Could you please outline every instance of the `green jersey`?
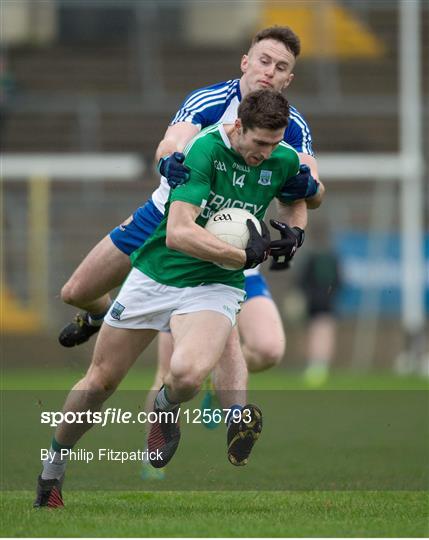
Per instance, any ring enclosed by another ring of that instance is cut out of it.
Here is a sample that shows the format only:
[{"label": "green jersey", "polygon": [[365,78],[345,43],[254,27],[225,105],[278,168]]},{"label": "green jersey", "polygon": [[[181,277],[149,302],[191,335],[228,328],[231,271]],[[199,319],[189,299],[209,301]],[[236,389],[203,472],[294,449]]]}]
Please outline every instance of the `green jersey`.
[{"label": "green jersey", "polygon": [[191,141],[185,149],[185,163],[190,169],[190,178],[188,182],[171,190],[163,220],[150,238],[137,250],[131,256],[132,264],[157,282],[170,286],[181,287],[196,286],[212,283],[220,283],[239,288],[244,288],[244,275],[242,270],[225,270],[210,262],[204,261],[166,247],[166,227],[170,205],[174,201],[183,201],[202,208],[196,223],[203,227],[211,215],[219,210],[232,207],[242,208],[252,213],[259,219],[263,219],[266,210],[273,198],[277,197],[281,200],[280,190],[288,178],[297,174],[299,167],[298,153],[288,144],[281,142],[268,159],[254,167],[247,165],[242,156],[233,149],[222,124],[217,124],[205,129]]}]

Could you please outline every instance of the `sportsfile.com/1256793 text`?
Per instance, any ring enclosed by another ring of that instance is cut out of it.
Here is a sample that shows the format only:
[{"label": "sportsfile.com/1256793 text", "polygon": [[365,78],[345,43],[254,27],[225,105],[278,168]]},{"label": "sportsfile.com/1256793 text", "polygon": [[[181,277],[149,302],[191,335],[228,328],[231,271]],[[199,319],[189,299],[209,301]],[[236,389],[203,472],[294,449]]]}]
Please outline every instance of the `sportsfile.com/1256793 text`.
[{"label": "sportsfile.com/1256793 text", "polygon": [[[169,421],[177,422],[181,418],[187,423],[197,424],[214,422],[215,423],[242,422],[240,420],[251,421],[249,410],[242,411],[237,409],[183,409],[179,408],[173,411],[140,411],[136,413],[118,408],[109,407],[102,411],[90,411],[92,410],[74,412],[74,411],[63,412],[59,411],[42,411],[40,415],[40,422],[55,427],[62,423],[73,424],[81,424],[85,423],[98,425],[102,427],[113,424],[142,424]],[[247,414],[250,418],[245,418]]]}]

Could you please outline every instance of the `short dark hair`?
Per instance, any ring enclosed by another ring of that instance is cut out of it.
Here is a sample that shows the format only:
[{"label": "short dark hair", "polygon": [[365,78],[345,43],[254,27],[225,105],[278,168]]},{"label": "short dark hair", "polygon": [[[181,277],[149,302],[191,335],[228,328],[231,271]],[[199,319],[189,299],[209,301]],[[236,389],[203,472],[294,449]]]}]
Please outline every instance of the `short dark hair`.
[{"label": "short dark hair", "polygon": [[277,25],[270,27],[266,28],[258,32],[254,37],[251,44],[251,47],[257,43],[263,40],[268,39],[272,39],[280,42],[293,54],[295,58],[300,54],[301,48],[300,40],[299,38],[290,27],[284,26],[278,26]]},{"label": "short dark hair", "polygon": [[245,133],[248,129],[259,128],[273,130],[287,127],[289,114],[289,104],[286,98],[279,92],[268,89],[261,89],[248,93],[241,102],[238,109],[238,117],[240,119]]}]

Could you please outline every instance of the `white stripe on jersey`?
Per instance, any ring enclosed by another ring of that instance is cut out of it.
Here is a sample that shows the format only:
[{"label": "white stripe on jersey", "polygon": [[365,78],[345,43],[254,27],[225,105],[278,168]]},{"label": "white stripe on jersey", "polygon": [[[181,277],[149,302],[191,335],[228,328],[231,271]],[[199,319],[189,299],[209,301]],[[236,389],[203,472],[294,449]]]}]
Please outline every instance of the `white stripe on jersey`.
[{"label": "white stripe on jersey", "polygon": [[[215,123],[216,124],[220,122],[227,124],[233,124],[237,118],[237,114],[238,108],[240,103],[237,96],[234,96],[230,101],[228,106],[223,113]],[[182,119],[184,120],[178,120],[185,122],[192,122],[194,116],[194,112],[190,115],[187,111],[187,116]],[[196,126],[202,127],[200,122],[196,124]],[[172,125],[178,121],[174,120]]]},{"label": "white stripe on jersey", "polygon": [[179,114],[173,119],[173,123],[185,120],[190,116],[192,118],[198,113],[203,111],[208,108],[221,104],[223,104],[227,101],[228,97],[225,93],[225,95],[210,96],[204,100],[202,100],[195,104],[191,107],[186,107],[182,110],[181,114]]},{"label": "white stripe on jersey", "polygon": [[211,106],[224,103],[227,101],[227,92],[223,93],[225,94],[209,95],[190,105],[189,106],[187,102],[181,110],[180,114],[178,113],[173,120],[173,123],[180,121],[184,116],[188,116],[190,113],[192,117],[197,113]]},{"label": "white stripe on jersey", "polygon": [[237,86],[235,83],[231,88],[231,81],[227,81],[223,87],[218,89],[202,89],[191,96],[184,103],[174,118],[172,124],[182,121],[182,119],[190,114],[193,117],[196,113],[204,110],[209,107],[227,102],[231,95],[237,92]]},{"label": "white stripe on jersey", "polygon": [[210,96],[217,96],[223,93],[227,93],[230,85],[228,80],[225,85],[219,88],[215,89],[206,88],[196,92],[187,99],[184,104],[185,105],[190,107],[196,102]]},{"label": "white stripe on jersey", "polygon": [[311,146],[312,141],[310,133],[308,127],[302,117],[294,110],[290,110],[290,115],[289,113],[290,118],[294,120],[301,129],[303,139],[302,146],[306,153],[312,155]]},{"label": "white stripe on jersey", "polygon": [[214,106],[217,105],[222,104],[226,101],[223,99],[221,99],[217,101],[213,101],[206,104],[204,104],[200,107],[193,110],[192,112],[192,116],[196,116],[194,115],[196,114],[203,111],[205,109],[210,106]]}]

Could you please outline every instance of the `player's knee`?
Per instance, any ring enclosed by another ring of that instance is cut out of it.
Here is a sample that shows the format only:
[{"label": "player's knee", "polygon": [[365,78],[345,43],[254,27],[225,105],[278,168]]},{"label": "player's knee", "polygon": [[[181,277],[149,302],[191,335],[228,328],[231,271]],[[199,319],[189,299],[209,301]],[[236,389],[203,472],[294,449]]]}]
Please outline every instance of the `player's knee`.
[{"label": "player's knee", "polygon": [[106,396],[110,394],[115,391],[119,383],[119,381],[112,375],[103,370],[97,369],[93,369],[85,376],[85,386],[87,390],[95,395]]},{"label": "player's knee", "polygon": [[70,305],[74,305],[78,304],[83,301],[81,292],[78,281],[72,278],[61,288],[61,298],[63,302]]},{"label": "player's knee", "polygon": [[284,340],[274,342],[266,341],[260,342],[249,348],[250,353],[248,362],[249,370],[252,371],[260,371],[274,367],[280,363],[284,357],[286,344]]},{"label": "player's knee", "polygon": [[71,287],[69,282],[67,282],[61,289],[60,295],[63,302],[67,304],[71,304],[72,302],[72,287]]},{"label": "player's knee", "polygon": [[199,367],[194,366],[190,367],[189,366],[185,369],[180,367],[172,368],[171,370],[171,374],[173,381],[174,387],[181,392],[191,395],[193,395],[197,393],[201,387],[205,377],[198,368]]},{"label": "player's knee", "polygon": [[281,363],[285,353],[285,341],[277,343],[273,344],[272,343],[270,348],[269,348],[264,351],[263,358],[266,358],[268,364],[273,367]]}]

